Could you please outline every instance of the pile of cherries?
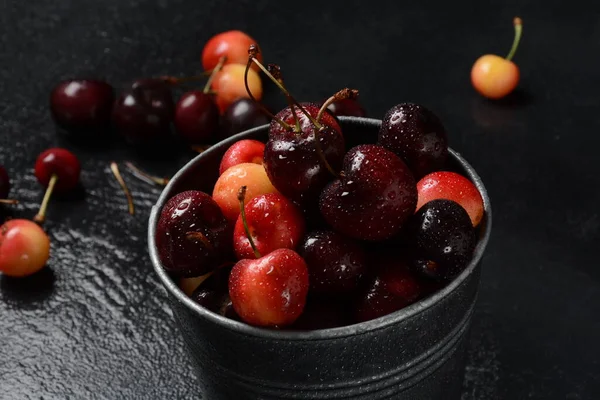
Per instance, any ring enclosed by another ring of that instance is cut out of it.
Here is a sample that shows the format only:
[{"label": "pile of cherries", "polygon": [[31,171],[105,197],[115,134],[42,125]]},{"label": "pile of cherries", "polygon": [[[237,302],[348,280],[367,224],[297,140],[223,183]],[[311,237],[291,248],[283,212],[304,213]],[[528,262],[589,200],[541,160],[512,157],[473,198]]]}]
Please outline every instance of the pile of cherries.
[{"label": "pile of cherries", "polygon": [[159,217],[156,234],[157,251],[163,268],[180,282],[181,289],[199,304],[216,313],[255,326],[304,330],[336,327],[378,318],[407,306],[437,290],[463,270],[471,260],[477,241],[477,228],[484,214],[483,199],[474,184],[460,174],[445,170],[448,153],[447,134],[439,118],[422,105],[403,103],[392,107],[385,115],[375,144],[365,143],[349,148],[336,115],[328,107],[345,103],[357,115],[357,90],[343,89],[322,104],[298,103],[284,86],[278,66],[262,67],[255,45],[251,47],[246,73],[251,65],[258,65],[283,91],[289,105],[272,117],[266,143],[248,139],[236,141],[224,154],[212,193],[190,190],[175,195],[166,202]]}]

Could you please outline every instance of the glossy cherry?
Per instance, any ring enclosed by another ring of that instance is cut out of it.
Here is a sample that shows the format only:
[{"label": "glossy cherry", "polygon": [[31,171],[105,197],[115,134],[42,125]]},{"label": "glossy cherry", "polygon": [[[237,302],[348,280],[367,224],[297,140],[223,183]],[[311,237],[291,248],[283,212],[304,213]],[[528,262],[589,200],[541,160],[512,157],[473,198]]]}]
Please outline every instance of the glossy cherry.
[{"label": "glossy cherry", "polygon": [[304,258],[309,270],[310,290],[319,293],[336,293],[349,292],[357,288],[367,270],[367,262],[366,255],[359,241],[344,236],[334,231],[316,230],[306,235],[297,252]]},{"label": "glossy cherry", "polygon": [[156,237],[156,243],[160,260],[165,270],[177,276],[184,277],[200,276],[217,268],[232,252],[231,242],[232,232],[231,226],[224,217],[219,207],[211,197],[205,193],[195,190],[191,190],[177,194],[167,201],[161,212],[157,226]]},{"label": "glossy cherry", "polygon": [[[202,56],[202,64],[205,71],[212,70],[218,63],[221,57],[226,56],[226,63],[237,64],[245,64],[248,57],[248,47],[252,44],[257,43],[254,39],[244,32],[237,30],[231,30],[217,34],[207,41],[203,49]],[[263,56],[258,56],[261,61]]]},{"label": "glossy cherry", "polygon": [[42,269],[46,265],[50,252],[50,241],[47,235],[39,225],[29,220],[21,219],[14,219],[6,222],[0,226],[0,272],[5,275],[15,277],[23,277],[28,276]]},{"label": "glossy cherry", "polygon": [[220,138],[223,139],[252,128],[263,125],[268,124],[270,119],[257,104],[255,101],[244,97],[237,100],[230,104],[224,112],[221,121],[220,134]]},{"label": "glossy cherry", "polygon": [[404,234],[408,247],[413,254],[413,267],[425,276],[437,279],[449,279],[462,271],[472,258],[476,242],[475,230],[468,214],[462,206],[452,200],[442,199],[437,199],[424,204],[411,219]]},{"label": "glossy cherry", "polygon": [[340,177],[331,183],[323,190],[319,202],[319,208],[325,220],[336,230],[353,238],[371,241],[385,240],[396,234],[402,227],[408,218],[414,213],[417,201],[416,183],[410,171],[404,162],[392,152],[380,146],[367,144],[363,144],[350,149],[344,158],[343,172]]},{"label": "glossy cherry", "polygon": [[168,137],[171,132],[171,124],[173,120],[175,107],[169,83],[161,79],[148,78],[136,81],[132,85],[130,89],[126,90],[117,98],[112,111],[112,122],[123,137],[131,144],[144,145],[155,145]]},{"label": "glossy cherry", "polygon": [[257,196],[248,201],[244,208],[247,226],[250,237],[246,233],[242,215],[239,216],[235,224],[233,241],[234,251],[238,259],[255,258],[255,252],[251,245],[250,238],[255,245],[259,254],[266,255],[275,250],[282,248],[295,249],[299,244],[305,232],[305,225],[304,218],[300,210],[289,200],[276,192]]},{"label": "glossy cherry", "polygon": [[227,267],[221,267],[216,270],[194,290],[190,297],[192,300],[211,311],[218,314],[233,319],[240,320],[233,308],[232,302],[229,296],[228,285],[231,266]]},{"label": "glossy cherry", "polygon": [[35,164],[35,175],[40,184],[47,188],[39,212],[33,219],[39,223],[44,223],[46,211],[52,192],[59,192],[64,193],[72,190],[78,185],[80,176],[81,166],[79,161],[75,154],[64,148],[50,148],[41,153],[38,157]]},{"label": "glossy cherry", "polygon": [[518,67],[512,60],[517,50],[522,33],[522,20],[518,17],[514,19],[515,34],[513,44],[511,50],[506,58],[491,54],[486,54],[477,59],[471,70],[471,82],[475,89],[483,96],[492,99],[499,99],[506,96],[512,92],[518,84],[520,77],[520,72]]},{"label": "glossy cherry", "polygon": [[52,117],[56,124],[70,134],[81,136],[87,136],[108,133],[111,112],[115,98],[114,88],[106,82],[98,80],[72,79],[63,81],[54,87],[50,96],[50,108]]},{"label": "glossy cherry", "polygon": [[390,150],[403,159],[414,174],[416,180],[429,173],[441,169],[446,161],[448,153],[447,134],[439,118],[428,109],[421,105],[410,103],[401,103],[388,110],[383,118],[378,137],[378,144]]},{"label": "glossy cherry", "polygon": [[448,171],[439,171],[427,175],[417,182],[418,202],[416,207],[418,211],[423,205],[432,200],[439,199],[446,199],[455,201],[463,207],[467,212],[472,222],[473,226],[477,226],[483,218],[484,210],[484,206],[482,197],[475,185],[465,177],[457,173]]},{"label": "glossy cherry", "polygon": [[245,163],[253,163],[263,165],[264,158],[263,160],[265,144],[259,141],[250,139],[244,139],[236,142],[228,148],[222,158],[219,169],[219,174],[221,174],[234,165]]}]

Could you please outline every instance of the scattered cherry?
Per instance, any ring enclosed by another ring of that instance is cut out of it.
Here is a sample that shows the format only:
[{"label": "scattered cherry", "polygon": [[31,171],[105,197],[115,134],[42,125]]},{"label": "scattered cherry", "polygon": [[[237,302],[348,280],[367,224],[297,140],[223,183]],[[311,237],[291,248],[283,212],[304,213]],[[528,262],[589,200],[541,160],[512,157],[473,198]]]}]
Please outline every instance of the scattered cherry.
[{"label": "scattered cherry", "polygon": [[225,153],[222,158],[219,169],[219,174],[223,174],[226,170],[235,165],[246,163],[253,163],[262,165],[264,160],[263,160],[265,144],[259,141],[250,139],[243,139],[245,140],[240,140],[231,145]]},{"label": "scattered cherry", "polygon": [[158,222],[156,236],[156,243],[160,260],[166,271],[181,277],[189,277],[200,276],[217,268],[220,262],[224,260],[231,252],[231,226],[224,217],[219,207],[210,196],[200,191],[190,190],[178,194],[169,199],[162,210]]},{"label": "scattered cherry", "polygon": [[47,188],[38,214],[34,218],[34,222],[43,223],[45,219],[46,210],[51,196],[53,192],[59,192],[64,193],[72,190],[78,185],[81,168],[79,160],[73,153],[66,149],[62,148],[50,148],[41,153],[38,157],[35,164],[35,175],[40,184]]},{"label": "scattered cherry", "polygon": [[440,171],[429,174],[424,177],[417,183],[418,201],[416,209],[418,210],[426,203],[432,200],[439,199],[445,199],[452,200],[460,204],[468,213],[473,226],[477,226],[483,218],[484,210],[483,200],[479,191],[473,183],[465,177],[457,173],[448,171]]},{"label": "scattered cherry", "polygon": [[[244,78],[246,68],[246,64],[227,64],[216,74],[211,86],[216,95],[216,102],[222,114],[232,103],[241,98],[249,98],[245,87]],[[248,72],[247,82],[254,97],[259,100],[262,98],[263,90],[261,79],[258,73],[252,69]]]},{"label": "scattered cherry", "polygon": [[392,152],[380,146],[368,144],[354,146],[344,157],[343,174],[324,189],[319,200],[320,211],[327,222],[336,230],[353,238],[371,241],[385,240],[395,235],[402,227],[407,219],[414,213],[417,201],[416,183],[410,171],[404,162]]},{"label": "scattered cherry", "polygon": [[476,242],[475,230],[468,214],[462,206],[454,201],[445,199],[436,199],[424,204],[412,218],[405,233],[410,248],[414,255],[413,267],[427,277],[438,279],[448,279],[461,272],[471,259]]},{"label": "scattered cherry", "polygon": [[338,100],[328,105],[327,108],[333,115],[338,116],[345,116],[366,117],[366,111],[356,99],[345,99],[341,100]]},{"label": "scattered cherry", "polygon": [[[244,206],[244,215],[239,216],[235,225],[233,243],[235,253],[238,259],[255,258],[256,254],[251,245],[253,241],[259,254],[265,255],[277,249],[283,248],[294,249],[300,243],[305,231],[305,224],[303,216],[298,208],[289,200],[280,194],[276,193],[269,193],[254,197]],[[244,231],[247,225],[248,234]],[[244,225],[243,216],[247,220]]]},{"label": "scattered cherry", "polygon": [[31,275],[43,268],[46,264],[49,257],[50,247],[50,241],[47,235],[39,225],[29,220],[21,219],[14,219],[6,222],[0,226],[0,272],[8,276],[17,277],[23,277]]},{"label": "scattered cherry", "polygon": [[248,56],[248,48],[251,44],[256,43],[254,39],[242,31],[236,30],[230,30],[216,35],[207,41],[203,49],[202,56],[202,64],[205,71],[214,69],[218,63],[221,57],[225,56],[228,64],[245,64]]},{"label": "scattered cherry", "polygon": [[211,311],[231,319],[240,320],[233,308],[232,302],[229,296],[228,287],[229,275],[231,270],[231,266],[227,267],[221,267],[216,270],[195,289],[190,297],[197,303]]},{"label": "scattered cherry", "polygon": [[98,80],[81,80],[73,79],[61,82],[53,88],[50,98],[50,108],[53,119],[58,126],[71,134],[79,136],[88,136],[107,133],[110,125],[110,117],[115,97],[114,89],[108,83]]},{"label": "scattered cherry", "polygon": [[512,60],[518,47],[522,33],[522,20],[517,17],[513,20],[515,31],[514,40],[510,52],[506,58],[491,54],[486,54],[477,59],[472,68],[471,73],[471,81],[475,89],[482,95],[491,99],[499,99],[506,96],[512,92],[518,84],[520,77],[520,72],[518,67]]},{"label": "scattered cherry", "polygon": [[255,127],[270,123],[270,119],[257,104],[256,102],[248,98],[242,97],[230,104],[224,112],[222,119],[220,130],[220,137],[223,139]]},{"label": "scattered cherry", "polygon": [[378,138],[378,144],[390,150],[403,159],[414,174],[415,179],[419,179],[426,174],[442,168],[447,158],[448,149],[446,132],[439,118],[428,109],[421,105],[410,103],[401,103],[388,110],[383,119]]},{"label": "scattered cherry", "polygon": [[162,79],[147,78],[139,80],[133,83],[130,89],[123,92],[117,99],[112,111],[112,122],[120,133],[130,144],[147,145],[154,145],[169,136],[171,132],[171,122],[173,121],[175,108],[169,83]]},{"label": "scattered cherry", "polygon": [[311,291],[322,293],[334,293],[349,292],[357,288],[367,269],[367,262],[365,253],[360,242],[342,235],[336,232],[323,230],[309,232],[303,240],[298,251],[307,264],[309,270],[310,286]]}]

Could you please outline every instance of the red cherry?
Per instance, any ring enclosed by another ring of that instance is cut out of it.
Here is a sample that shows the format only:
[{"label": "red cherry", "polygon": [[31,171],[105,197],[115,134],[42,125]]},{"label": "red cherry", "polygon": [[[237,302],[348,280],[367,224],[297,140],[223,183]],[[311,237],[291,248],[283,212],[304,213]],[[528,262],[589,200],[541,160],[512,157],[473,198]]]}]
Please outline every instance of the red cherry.
[{"label": "red cherry", "polygon": [[[246,64],[248,57],[248,49],[250,45],[257,43],[254,39],[242,31],[236,30],[232,30],[220,33],[208,40],[203,49],[202,56],[202,62],[204,70],[208,71],[216,67],[221,57],[225,55],[227,64]],[[262,56],[259,55],[259,58],[262,62]],[[258,68],[253,66],[256,70]]]},{"label": "red cherry", "polygon": [[446,171],[440,171],[431,173],[423,177],[417,184],[418,200],[416,209],[417,211],[425,204],[432,200],[441,199],[453,200],[462,206],[468,213],[474,227],[480,223],[484,213],[484,206],[482,197],[475,185],[469,180],[458,173]]},{"label": "red cherry", "polygon": [[253,163],[262,165],[265,146],[265,144],[256,140],[246,139],[235,142],[223,155],[219,169],[219,174],[221,174],[232,166],[244,163]]},{"label": "red cherry", "polygon": [[50,247],[50,242],[47,235],[40,226],[30,220],[20,219],[14,219],[6,222],[0,226],[0,272],[8,276],[17,277],[24,277],[32,274],[43,268],[46,264],[49,257]]},{"label": "red cherry", "polygon": [[[305,229],[305,224],[302,213],[292,202],[280,194],[276,193],[270,193],[254,197],[245,205],[244,211],[250,235],[259,253],[265,255],[281,248],[295,249],[304,235]],[[256,258],[249,239],[246,235],[242,214],[237,219],[234,231],[234,249],[237,259]]]},{"label": "red cherry", "polygon": [[205,93],[203,91],[195,90],[183,94],[176,106],[174,121],[177,131],[182,138],[188,142],[194,144],[199,144],[211,141],[217,132],[219,127],[219,110],[211,94]]},{"label": "red cherry", "polygon": [[78,159],[74,154],[67,150],[62,148],[50,148],[39,155],[35,164],[35,175],[39,182],[47,188],[40,210],[34,219],[37,222],[42,223],[45,219],[45,213],[51,195],[53,191],[62,192],[66,192],[75,188],[79,182],[80,170],[80,163]]},{"label": "red cherry", "polygon": [[234,309],[243,321],[252,325],[270,327],[281,327],[292,324],[301,314],[306,303],[309,283],[307,266],[303,259],[294,251],[289,249],[278,249],[258,259],[246,259],[237,262],[233,268],[229,278],[229,293]]}]

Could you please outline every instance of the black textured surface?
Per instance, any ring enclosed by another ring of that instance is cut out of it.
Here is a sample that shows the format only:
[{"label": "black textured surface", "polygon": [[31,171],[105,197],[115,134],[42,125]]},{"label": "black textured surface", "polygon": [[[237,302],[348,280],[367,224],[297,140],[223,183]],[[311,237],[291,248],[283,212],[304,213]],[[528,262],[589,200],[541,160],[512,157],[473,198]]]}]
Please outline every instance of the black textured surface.
[{"label": "black textured surface", "polygon": [[[43,194],[31,172],[36,155],[46,147],[57,144],[46,101],[54,82],[73,75],[106,78],[118,86],[143,75],[190,74],[200,68],[199,56],[204,42],[213,34],[231,28],[247,30],[261,43],[267,61],[281,64],[289,87],[300,100],[320,100],[344,85],[358,88],[370,116],[379,117],[392,105],[402,101],[420,101],[439,115],[448,130],[450,145],[465,156],[482,177],[490,193],[495,214],[493,234],[484,263],[479,305],[475,315],[463,399],[594,399],[600,397],[600,352],[597,339],[600,334],[600,272],[596,255],[600,234],[597,97],[600,42],[599,3],[550,1],[370,2],[348,1],[342,8],[330,2],[305,1],[302,6],[273,1],[111,0],[6,0],[0,4],[0,159],[13,178],[13,193],[23,201],[13,214],[31,218]],[[108,161],[136,158],[120,142],[108,148],[89,149],[67,144],[82,158],[84,197],[52,201],[47,227],[54,245],[48,271],[26,282],[0,278],[0,399],[109,398],[194,398],[196,383],[189,360],[148,260],[145,236],[147,215],[160,190],[125,176],[136,196],[137,216],[128,217],[120,190],[108,173]],[[505,102],[491,103],[476,96],[469,82],[469,68],[479,55],[489,52],[506,54],[512,38],[511,18],[517,14],[524,19],[524,38],[516,59],[522,71],[521,90]],[[187,154],[170,161],[145,161],[140,164],[160,175],[173,174],[191,155]],[[270,95],[270,102],[283,106],[283,100]]]}]

